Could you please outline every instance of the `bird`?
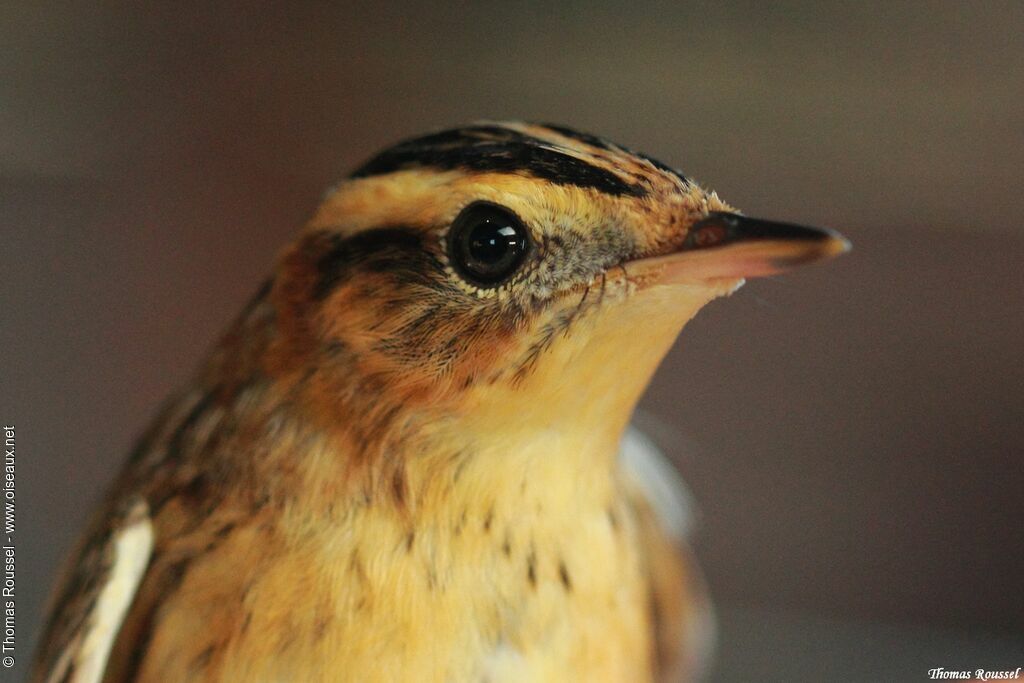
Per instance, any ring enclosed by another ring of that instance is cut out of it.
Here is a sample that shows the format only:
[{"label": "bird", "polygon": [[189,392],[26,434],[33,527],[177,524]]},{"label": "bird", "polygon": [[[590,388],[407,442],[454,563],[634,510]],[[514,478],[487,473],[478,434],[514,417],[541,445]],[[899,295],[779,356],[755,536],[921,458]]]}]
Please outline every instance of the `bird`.
[{"label": "bird", "polygon": [[42,683],[219,681],[618,682],[697,680],[706,669],[714,618],[702,576],[677,520],[671,466],[651,449],[622,447],[636,404],[685,324],[709,301],[732,294],[747,280],[842,254],[850,243],[835,231],[749,218],[673,167],[608,140],[560,125],[486,121],[407,139],[377,154],[332,188],[185,388],[170,398],[140,440],[92,517],[58,581],[30,679]]}]

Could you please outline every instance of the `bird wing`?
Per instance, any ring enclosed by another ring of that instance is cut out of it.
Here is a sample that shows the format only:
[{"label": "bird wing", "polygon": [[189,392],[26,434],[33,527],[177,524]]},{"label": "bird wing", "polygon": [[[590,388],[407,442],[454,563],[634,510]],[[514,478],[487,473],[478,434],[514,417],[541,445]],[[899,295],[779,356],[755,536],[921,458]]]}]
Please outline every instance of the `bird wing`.
[{"label": "bird wing", "polygon": [[152,555],[154,540],[154,532],[147,503],[137,497],[87,536],[83,547],[71,556],[75,563],[65,578],[52,606],[48,627],[40,646],[38,664],[34,680],[40,683],[99,683],[103,678],[112,646],[144,577]]},{"label": "bird wing", "polygon": [[693,524],[693,505],[683,482],[667,459],[650,440],[631,426],[623,438],[619,460],[625,475],[631,503],[636,514],[650,582],[652,618],[655,634],[657,678],[661,683],[700,680],[705,673],[714,641],[714,618],[703,577],[687,543]]}]

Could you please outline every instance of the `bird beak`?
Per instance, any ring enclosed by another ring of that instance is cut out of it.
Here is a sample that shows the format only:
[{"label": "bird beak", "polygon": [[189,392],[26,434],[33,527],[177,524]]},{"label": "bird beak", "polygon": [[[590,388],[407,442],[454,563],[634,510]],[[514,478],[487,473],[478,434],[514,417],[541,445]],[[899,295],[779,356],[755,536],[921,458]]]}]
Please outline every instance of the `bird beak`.
[{"label": "bird beak", "polygon": [[659,284],[688,283],[718,279],[738,279],[776,274],[796,266],[829,258],[850,250],[850,242],[833,230],[762,220],[726,212],[713,212],[692,226],[680,248],[672,253],[635,261],[628,272]]}]

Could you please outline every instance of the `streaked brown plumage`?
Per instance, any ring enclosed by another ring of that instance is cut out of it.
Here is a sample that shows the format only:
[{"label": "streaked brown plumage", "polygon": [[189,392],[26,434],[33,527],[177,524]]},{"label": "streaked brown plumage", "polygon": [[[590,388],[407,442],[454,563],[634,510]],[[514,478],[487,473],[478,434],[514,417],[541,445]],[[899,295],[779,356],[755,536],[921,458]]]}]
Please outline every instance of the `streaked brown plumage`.
[{"label": "streaked brown plumage", "polygon": [[393,681],[659,681],[693,677],[699,669],[706,607],[697,571],[651,497],[650,468],[617,458],[619,441],[648,379],[684,324],[709,300],[736,290],[744,278],[840,252],[846,244],[831,233],[739,218],[725,203],[666,166],[597,138],[558,127],[509,123],[457,129],[402,143],[371,160],[332,192],[204,365],[193,385],[171,401],[139,444],[70,562],[37,658],[36,681]]}]

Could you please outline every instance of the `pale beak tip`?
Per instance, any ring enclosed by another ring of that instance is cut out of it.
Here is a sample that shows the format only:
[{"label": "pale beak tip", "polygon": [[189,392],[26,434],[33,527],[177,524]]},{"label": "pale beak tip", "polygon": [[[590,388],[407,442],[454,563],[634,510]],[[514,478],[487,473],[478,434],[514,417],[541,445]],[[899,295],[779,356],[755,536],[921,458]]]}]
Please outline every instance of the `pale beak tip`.
[{"label": "pale beak tip", "polygon": [[826,234],[825,243],[822,253],[824,258],[831,258],[851,251],[852,247],[852,243],[845,237],[836,231],[829,229],[821,229]]}]

